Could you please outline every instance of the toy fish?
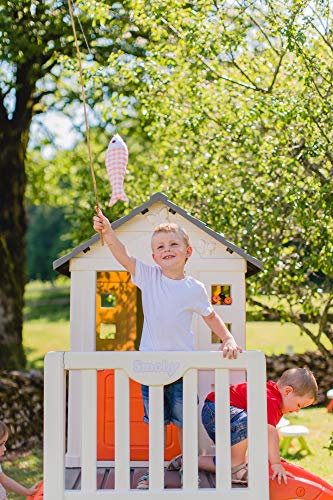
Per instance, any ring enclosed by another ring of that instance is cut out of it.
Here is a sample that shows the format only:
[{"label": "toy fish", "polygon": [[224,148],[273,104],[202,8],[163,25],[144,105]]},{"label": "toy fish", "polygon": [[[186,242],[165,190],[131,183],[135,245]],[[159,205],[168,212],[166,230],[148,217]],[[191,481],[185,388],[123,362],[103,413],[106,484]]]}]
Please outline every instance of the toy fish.
[{"label": "toy fish", "polygon": [[128,162],[128,150],[127,146],[119,134],[115,134],[112,138],[110,142],[107,150],[105,163],[108,175],[112,188],[112,194],[108,206],[112,206],[119,200],[127,202],[129,201],[124,191],[124,179]]}]

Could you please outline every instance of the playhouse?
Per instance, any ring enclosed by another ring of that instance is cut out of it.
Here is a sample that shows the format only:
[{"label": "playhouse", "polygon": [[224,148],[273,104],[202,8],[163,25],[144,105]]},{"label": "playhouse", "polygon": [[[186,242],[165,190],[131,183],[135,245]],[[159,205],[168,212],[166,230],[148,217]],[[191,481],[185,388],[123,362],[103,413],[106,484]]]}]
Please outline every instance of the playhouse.
[{"label": "playhouse", "polygon": [[[70,318],[70,350],[77,352],[108,351],[129,351],[138,349],[143,322],[140,292],[131,282],[129,275],[114,258],[106,245],[102,246],[99,234],[95,234],[90,240],[78,246],[70,253],[53,262],[55,270],[71,278]],[[216,311],[222,318],[240,345],[245,346],[245,279],[257,273],[262,267],[260,262],[172,202],[163,193],[154,193],[147,202],[137,207],[127,215],[112,223],[112,226],[131,254],[145,262],[153,264],[150,245],[152,231],[157,224],[168,221],[176,223],[185,228],[189,235],[193,253],[186,266],[187,273],[204,283]],[[98,371],[97,458],[101,463],[114,461],[114,379],[112,370]],[[75,467],[81,464],[80,420],[79,416],[81,400],[80,373],[71,373],[69,384],[68,417],[68,435],[66,459],[66,467]],[[140,386],[132,380],[130,385],[131,403],[131,461],[143,461],[148,459],[148,426],[141,421],[143,415]],[[200,317],[195,317],[192,326],[195,337],[195,345],[198,350],[212,351],[219,349],[219,340],[207,327]],[[198,389],[200,405],[203,397],[212,389],[213,380],[210,373],[204,370],[199,374]],[[179,450],[175,429],[171,427],[168,433],[165,460],[171,459]],[[210,444],[203,430],[199,428],[199,450],[210,453]],[[240,370],[232,374],[232,382],[244,380]]]},{"label": "playhouse", "polygon": [[[194,317],[192,328],[195,338],[195,351],[137,352],[143,323],[140,292],[131,282],[130,277],[115,260],[106,245],[102,245],[99,233],[90,239],[54,263],[54,269],[71,278],[70,352],[51,352],[46,355],[44,367],[44,482],[34,500],[75,500],[79,497],[98,500],[115,497],[119,500],[141,500],[140,495],[147,495],[152,500],[170,496],[179,500],[188,500],[194,496],[198,498],[241,500],[284,500],[295,498],[328,500],[333,498],[333,488],[322,479],[286,461],[283,465],[296,476],[285,485],[269,479],[266,404],[266,359],[261,351],[242,352],[236,359],[223,358],[218,351],[219,341],[200,317]],[[111,225],[132,254],[145,262],[153,264],[150,246],[152,230],[159,222],[172,221],[185,228],[189,234],[193,253],[186,266],[187,272],[204,283],[216,311],[223,319],[240,345],[245,346],[245,279],[261,270],[261,263],[173,203],[164,194],[156,193],[145,203]],[[246,487],[231,484],[230,433],[224,431],[230,427],[229,413],[223,410],[229,406],[229,384],[247,379],[248,421],[248,483]],[[183,484],[177,471],[165,471],[165,463],[180,451],[175,428],[169,426],[166,447],[164,443],[163,405],[163,387],[183,377]],[[213,447],[201,425],[199,414],[205,396],[214,386],[216,393],[216,443]],[[216,455],[216,475],[198,471],[198,454]],[[149,386],[150,409],[149,426],[142,422],[143,411],[140,390],[141,383]],[[149,490],[144,493],[136,488],[138,479],[148,467],[150,476]]]}]

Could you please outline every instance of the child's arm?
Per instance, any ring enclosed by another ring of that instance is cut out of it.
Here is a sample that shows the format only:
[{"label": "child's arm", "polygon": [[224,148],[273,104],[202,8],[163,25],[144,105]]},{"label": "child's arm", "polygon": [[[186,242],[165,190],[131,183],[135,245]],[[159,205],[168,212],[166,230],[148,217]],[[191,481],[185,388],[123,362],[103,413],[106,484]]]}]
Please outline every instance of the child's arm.
[{"label": "child's arm", "polygon": [[115,233],[112,229],[109,220],[105,217],[100,209],[98,209],[98,215],[94,217],[94,222],[93,226],[96,231],[101,233],[104,240],[108,246],[114,256],[119,263],[128,271],[133,275],[135,275],[136,263],[136,259],[130,256],[127,249],[123,243],[119,240]]},{"label": "child's arm", "polygon": [[278,484],[281,484],[283,478],[284,483],[287,484],[287,477],[295,477],[291,473],[285,470],[281,463],[280,457],[279,442],[279,437],[277,429],[272,425],[268,424],[268,449],[269,461],[273,472],[272,479],[273,480],[277,477]]},{"label": "child's arm", "polygon": [[233,358],[237,358],[238,352],[242,352],[242,347],[238,346],[234,338],[218,314],[214,311],[207,316],[202,316],[204,320],[210,329],[221,339],[223,343],[221,348],[224,357]]},{"label": "child's arm", "polygon": [[29,488],[27,488],[21,485],[14,480],[7,476],[5,473],[1,472],[0,475],[0,483],[5,489],[10,491],[16,494],[21,496],[25,496],[32,495],[36,493],[38,489],[38,483],[33,486]]}]

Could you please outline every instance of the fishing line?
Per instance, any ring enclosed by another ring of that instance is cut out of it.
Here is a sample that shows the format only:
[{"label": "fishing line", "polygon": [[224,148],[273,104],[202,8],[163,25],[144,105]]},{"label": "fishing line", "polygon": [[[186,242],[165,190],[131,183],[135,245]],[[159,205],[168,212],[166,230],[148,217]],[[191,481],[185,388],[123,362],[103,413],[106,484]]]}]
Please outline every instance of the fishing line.
[{"label": "fishing line", "polygon": [[[81,94],[83,105],[84,110],[85,126],[86,138],[91,175],[92,176],[94,191],[95,198],[96,208],[99,208],[99,203],[97,189],[95,174],[92,160],[88,120],[87,113],[86,99],[85,95],[83,74],[81,54],[80,53],[75,24],[72,5],[71,0],[68,0],[68,4],[71,22],[74,38],[79,65],[79,70],[81,89]],[[90,54],[91,54],[86,38],[84,37]],[[82,29],[81,22],[80,24]]]},{"label": "fishing line", "polygon": [[[97,214],[99,209],[99,202],[95,174],[92,159],[90,140],[89,127],[87,112],[86,99],[85,95],[83,74],[81,54],[79,48],[74,18],[73,14],[73,10],[71,0],[68,0],[68,4],[71,22],[74,38],[77,54],[79,65],[79,70],[81,89],[81,95],[83,104],[85,123],[86,140],[87,144],[88,153],[91,175],[93,181],[93,185],[95,198],[95,207]],[[104,239],[103,241],[102,231],[99,231],[101,244],[104,245]],[[91,54],[85,35],[83,35],[85,41],[87,45],[89,53]],[[80,28],[81,26],[82,34],[83,32],[82,26],[79,20]]]}]

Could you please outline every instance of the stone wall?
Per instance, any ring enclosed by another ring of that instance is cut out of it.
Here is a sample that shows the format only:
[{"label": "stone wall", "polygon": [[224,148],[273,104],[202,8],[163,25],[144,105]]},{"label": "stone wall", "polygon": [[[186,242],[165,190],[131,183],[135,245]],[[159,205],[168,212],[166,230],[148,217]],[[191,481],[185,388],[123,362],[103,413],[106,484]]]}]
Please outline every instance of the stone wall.
[{"label": "stone wall", "polygon": [[29,449],[42,446],[43,432],[43,372],[35,370],[27,373],[16,371],[5,372],[5,371],[0,372],[0,420],[4,421],[9,428],[10,434],[8,441],[8,450]]}]

